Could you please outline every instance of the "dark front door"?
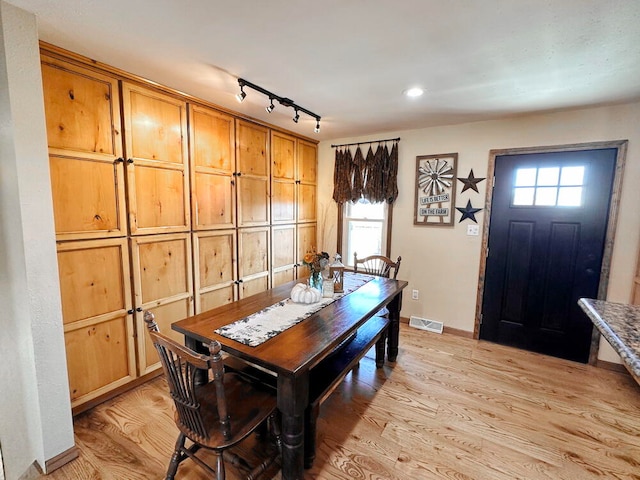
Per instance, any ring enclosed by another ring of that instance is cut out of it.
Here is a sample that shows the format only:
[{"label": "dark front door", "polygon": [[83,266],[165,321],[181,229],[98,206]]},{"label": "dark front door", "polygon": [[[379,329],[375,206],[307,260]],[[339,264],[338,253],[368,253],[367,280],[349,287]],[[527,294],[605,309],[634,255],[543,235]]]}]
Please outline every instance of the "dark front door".
[{"label": "dark front door", "polygon": [[525,349],[587,363],[589,356],[592,325],[576,304],[580,297],[597,297],[616,159],[617,148],[596,150],[497,156],[495,163],[495,182],[491,210],[480,338]]}]

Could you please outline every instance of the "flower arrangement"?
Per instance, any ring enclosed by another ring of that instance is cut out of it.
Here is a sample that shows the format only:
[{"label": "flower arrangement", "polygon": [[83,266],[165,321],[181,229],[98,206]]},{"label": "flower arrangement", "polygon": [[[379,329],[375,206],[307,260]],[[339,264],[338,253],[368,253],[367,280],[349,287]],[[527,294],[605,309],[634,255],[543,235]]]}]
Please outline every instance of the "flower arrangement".
[{"label": "flower arrangement", "polygon": [[329,254],[325,251],[319,253],[315,252],[307,252],[303,258],[303,264],[308,266],[311,274],[317,274],[321,272],[328,266],[329,262]]}]

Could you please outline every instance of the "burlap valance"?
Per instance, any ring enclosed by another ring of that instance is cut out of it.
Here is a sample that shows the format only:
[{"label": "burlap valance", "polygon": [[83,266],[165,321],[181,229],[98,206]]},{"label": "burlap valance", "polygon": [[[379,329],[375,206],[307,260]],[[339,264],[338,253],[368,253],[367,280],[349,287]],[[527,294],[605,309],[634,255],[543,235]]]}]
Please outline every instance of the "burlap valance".
[{"label": "burlap valance", "polygon": [[338,146],[335,153],[334,186],[333,198],[338,204],[350,201],[355,203],[362,198],[372,203],[386,202],[392,204],[398,196],[397,178],[398,166],[398,141],[395,140],[390,152],[386,144],[378,144],[375,154],[370,144],[365,158],[359,145],[353,155],[348,146]]}]

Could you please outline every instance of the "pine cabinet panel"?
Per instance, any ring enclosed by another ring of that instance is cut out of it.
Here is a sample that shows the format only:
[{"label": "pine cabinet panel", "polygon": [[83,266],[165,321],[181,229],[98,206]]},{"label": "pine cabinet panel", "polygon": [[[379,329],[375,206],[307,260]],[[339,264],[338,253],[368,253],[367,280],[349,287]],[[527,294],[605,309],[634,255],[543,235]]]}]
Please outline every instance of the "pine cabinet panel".
[{"label": "pine cabinet panel", "polygon": [[202,230],[216,228],[233,228],[235,224],[235,153],[235,126],[233,117],[196,105],[190,105],[190,129],[192,208],[192,216],[194,220],[194,230]]},{"label": "pine cabinet panel", "polygon": [[191,241],[190,234],[170,234],[131,238],[131,244],[136,312],[136,325],[138,332],[138,356],[139,374],[143,375],[160,367],[154,348],[150,349],[149,335],[144,334],[146,327],[142,317],[144,310],[156,311],[156,320],[162,332],[177,339],[180,338],[169,328],[171,323],[193,314],[193,295]]},{"label": "pine cabinet panel", "polygon": [[296,258],[297,254],[296,247],[296,224],[291,225],[272,226],[272,283],[274,287],[291,280],[295,279],[296,267]]},{"label": "pine cabinet panel", "polygon": [[296,222],[296,184],[295,171],[296,165],[295,161],[296,157],[296,138],[276,131],[271,131],[271,138],[272,178],[271,183],[271,219],[273,224],[292,223]]},{"label": "pine cabinet panel", "polygon": [[51,178],[56,234],[58,240],[86,239],[123,236],[127,234],[124,186],[124,168],[121,161],[122,149],[119,94],[117,79],[78,66],[67,64],[51,57],[41,56],[41,62],[46,120],[50,158]]},{"label": "pine cabinet panel", "polygon": [[[132,233],[166,232],[176,230],[182,230],[186,227],[187,221],[183,196],[184,190],[184,171],[162,168],[156,166],[136,165],[134,193],[137,207],[136,212],[131,212],[135,219],[135,229],[132,227]],[[130,169],[135,167],[126,167]]]},{"label": "pine cabinet panel", "polygon": [[229,285],[231,286],[224,287],[199,294],[199,306],[196,307],[196,313],[201,313],[208,310],[230,303],[236,299],[236,285]]},{"label": "pine cabinet panel", "polygon": [[297,226],[298,239],[297,237],[297,263],[302,264],[305,253],[315,251],[317,251],[317,233],[316,224],[301,224]]},{"label": "pine cabinet panel", "polygon": [[190,230],[189,186],[188,167],[186,102],[125,82],[122,87],[123,101],[123,117],[125,129],[125,143],[130,230],[133,235],[157,233],[184,232]]},{"label": "pine cabinet panel", "polygon": [[229,302],[235,299],[234,291],[237,278],[236,273],[237,267],[235,258],[236,244],[236,233],[234,229],[224,231],[202,232],[194,233],[195,282],[196,300],[196,313],[201,312]]},{"label": "pine cabinet panel", "polygon": [[127,242],[125,238],[118,238],[58,243],[57,250],[62,308],[70,391],[73,408],[136,378],[133,316],[127,312],[132,308],[131,290]]},{"label": "pine cabinet panel", "polygon": [[271,131],[272,165],[272,176],[274,179],[296,181],[295,172],[295,168],[296,138],[280,132]]},{"label": "pine cabinet panel", "polygon": [[135,377],[135,366],[131,365],[134,354],[134,350],[131,340],[130,315],[125,314],[105,321],[65,331],[65,341],[70,394],[72,407],[96,397],[130,381]]},{"label": "pine cabinet panel", "polygon": [[239,226],[268,225],[270,216],[269,213],[269,193],[267,180],[261,178],[249,177],[244,175],[237,179],[238,201],[238,210]]},{"label": "pine cabinet panel", "polygon": [[296,221],[296,203],[295,184],[291,182],[285,182],[278,180],[272,180],[271,212],[272,224],[290,223]]},{"label": "pine cabinet panel", "polygon": [[49,148],[58,152],[63,151],[110,157],[112,160],[122,155],[119,94],[118,93],[118,79],[60,61],[51,57],[41,56],[41,62],[47,130]]},{"label": "pine cabinet panel", "polygon": [[301,183],[317,184],[317,145],[307,141],[300,139],[298,141],[298,153],[297,157],[298,167],[297,178]]},{"label": "pine cabinet panel", "polygon": [[247,296],[248,292],[256,293],[269,289],[270,260],[270,227],[253,227],[255,228],[238,229],[238,276],[241,283],[240,294],[240,298]]},{"label": "pine cabinet panel", "polygon": [[298,184],[298,222],[305,222],[316,221],[317,205],[316,197],[317,191],[317,187],[314,185]]},{"label": "pine cabinet panel", "polygon": [[191,246],[189,234],[173,234],[171,235],[158,235],[136,238],[132,239],[132,249],[134,269],[134,281],[136,304],[143,307],[153,303],[179,296],[190,296],[192,292]]},{"label": "pine cabinet panel", "polygon": [[245,280],[241,283],[240,294],[240,298],[245,298],[252,295],[263,292],[269,289],[269,277],[267,272],[258,276],[255,276],[249,279]]},{"label": "pine cabinet panel", "polygon": [[296,279],[296,271],[295,267],[290,267],[282,270],[274,271],[272,275],[272,286],[275,287],[291,281]]},{"label": "pine cabinet panel", "polygon": [[270,225],[270,205],[269,198],[270,194],[269,133],[267,128],[237,119],[236,124],[236,177],[238,222],[237,227],[251,226]]},{"label": "pine cabinet panel", "polygon": [[67,324],[104,315],[119,315],[131,308],[130,282],[129,277],[129,259],[126,239],[112,239],[58,244],[58,264],[63,316],[63,324]]},{"label": "pine cabinet panel", "polygon": [[100,238],[126,235],[126,220],[124,190],[124,170],[121,162],[115,163],[109,159],[69,157],[52,154],[50,158],[50,173],[56,235],[58,240]]},{"label": "pine cabinet panel", "polygon": [[[151,311],[155,316],[155,320],[158,325],[161,332],[181,344],[185,343],[183,335],[171,329],[171,323],[181,320],[193,314],[192,301],[188,298],[178,300],[164,303],[155,307],[151,306],[144,309]],[[138,341],[139,361],[139,368],[141,376],[161,368],[157,352],[151,341],[150,336],[147,332],[147,327],[143,317],[143,311],[136,313],[136,322],[139,334]]]}]

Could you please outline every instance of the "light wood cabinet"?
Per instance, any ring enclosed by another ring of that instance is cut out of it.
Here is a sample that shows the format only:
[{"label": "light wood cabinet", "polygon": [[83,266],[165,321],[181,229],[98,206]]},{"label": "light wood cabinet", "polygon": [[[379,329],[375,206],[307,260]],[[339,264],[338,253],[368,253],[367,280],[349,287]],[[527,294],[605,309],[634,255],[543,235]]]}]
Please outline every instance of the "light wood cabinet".
[{"label": "light wood cabinet", "polygon": [[220,231],[197,232],[193,234],[195,269],[195,287],[196,297],[195,302],[196,312],[199,313],[231,302],[237,299],[237,276],[236,249],[237,243],[235,230],[218,230]]},{"label": "light wood cabinet", "polygon": [[238,266],[239,298],[243,298],[269,289],[270,261],[270,227],[254,227],[252,228],[244,228],[238,230]]},{"label": "light wood cabinet", "polygon": [[298,187],[297,198],[297,222],[317,222],[317,200],[316,196],[317,188],[317,145],[300,139],[298,141],[297,164],[297,183]]},{"label": "light wood cabinet", "polygon": [[117,79],[51,58],[43,55],[41,62],[48,141],[56,236],[58,240],[115,237],[126,235],[126,217],[119,99]]},{"label": "light wood cabinet", "polygon": [[270,225],[270,197],[269,182],[270,178],[269,149],[269,130],[265,127],[241,120],[236,120],[236,175],[238,227]]},{"label": "light wood cabinet", "polygon": [[191,226],[190,222],[187,135],[187,115],[185,102],[127,82],[122,84],[123,108],[123,118],[125,129],[125,149],[127,157],[127,190],[130,230],[132,235],[189,231]]},{"label": "light wood cabinet", "polygon": [[179,341],[183,340],[182,335],[172,330],[170,324],[193,314],[193,297],[191,233],[156,235],[131,238],[131,245],[136,312],[136,323],[138,334],[138,357],[140,375],[143,375],[159,368],[159,360],[148,335],[145,334],[146,327],[143,318],[143,310],[150,310],[156,313],[156,320],[161,332]]},{"label": "light wood cabinet", "polygon": [[235,196],[235,127],[234,118],[207,108],[195,105],[189,105],[192,208],[193,229],[198,230],[234,228],[236,203]]},{"label": "light wood cabinet", "polygon": [[272,283],[274,287],[292,280],[296,278],[297,257],[296,244],[296,235],[297,229],[295,224],[293,225],[274,225],[272,228]]},{"label": "light wood cabinet", "polygon": [[127,238],[118,238],[58,243],[57,250],[64,330],[72,408],[127,383],[136,377],[133,317],[130,313],[132,305]]},{"label": "light wood cabinet", "polygon": [[181,341],[182,337],[170,328],[170,324],[185,317],[258,293],[296,278],[303,253],[316,247],[316,212],[317,155],[315,143],[243,119],[198,101],[192,103],[178,93],[50,46],[42,48],[41,60],[55,225],[70,392],[74,414],[124,389],[138,378],[159,371],[159,363],[142,318],[143,310],[153,311],[162,332]]},{"label": "light wood cabinet", "polygon": [[296,167],[295,163],[296,155],[296,138],[280,132],[271,131],[272,184],[271,207],[272,224],[279,224],[296,223]]},{"label": "light wood cabinet", "polygon": [[306,224],[299,224],[297,227],[297,263],[300,267],[298,270],[298,278],[310,276],[307,268],[302,268],[303,263],[302,263],[305,253],[313,251],[317,251],[317,228],[315,223],[310,223]]}]

